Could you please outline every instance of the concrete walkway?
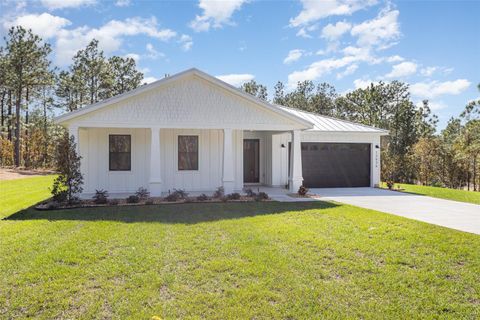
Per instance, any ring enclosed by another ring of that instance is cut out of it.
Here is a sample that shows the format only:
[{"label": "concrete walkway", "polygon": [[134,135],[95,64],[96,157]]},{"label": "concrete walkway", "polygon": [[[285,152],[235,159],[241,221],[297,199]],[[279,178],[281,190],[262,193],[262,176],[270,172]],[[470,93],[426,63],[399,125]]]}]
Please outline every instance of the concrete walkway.
[{"label": "concrete walkway", "polygon": [[393,214],[425,222],[472,233],[480,234],[480,205],[472,204],[441,199],[373,188],[326,188],[324,189],[310,189],[310,193],[320,196],[322,200],[330,200],[365,208]]}]

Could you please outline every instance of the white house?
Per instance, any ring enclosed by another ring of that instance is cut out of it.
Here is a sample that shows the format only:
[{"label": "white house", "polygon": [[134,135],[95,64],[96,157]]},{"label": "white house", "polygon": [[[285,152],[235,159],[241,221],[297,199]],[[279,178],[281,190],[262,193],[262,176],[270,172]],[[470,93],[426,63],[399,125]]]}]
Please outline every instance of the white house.
[{"label": "white house", "polygon": [[388,134],[384,130],[276,105],[259,100],[216,78],[196,69],[190,69],[109,99],[57,117],[56,122],[66,127],[76,140],[79,153],[82,157],[81,168],[85,180],[83,197],[93,194],[96,189],[104,189],[113,194],[132,194],[140,187],[147,187],[154,197],[174,188],[194,192],[211,192],[222,185],[227,193],[241,190],[247,184],[288,187],[295,193],[303,182],[308,187],[342,187],[375,186],[380,182],[380,136]]}]

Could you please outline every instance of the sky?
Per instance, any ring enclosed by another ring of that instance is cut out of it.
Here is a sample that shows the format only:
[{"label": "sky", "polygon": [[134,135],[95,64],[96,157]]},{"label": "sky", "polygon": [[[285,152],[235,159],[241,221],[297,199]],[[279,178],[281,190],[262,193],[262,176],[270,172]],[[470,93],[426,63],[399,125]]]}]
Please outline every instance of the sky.
[{"label": "sky", "polygon": [[480,81],[480,1],[385,1],[379,0],[281,1],[241,0],[211,1],[207,0],[186,1],[82,0],[48,0],[26,1],[0,0],[0,34],[3,38],[11,26],[20,25],[31,29],[53,46],[52,60],[59,69],[68,68],[74,53],[85,47],[92,38],[96,38],[107,56],[116,55],[133,57],[149,82],[195,67],[236,86],[253,79],[267,86],[271,95],[276,81],[282,81],[290,91],[298,81],[311,80],[317,83],[327,82],[335,86],[339,94],[366,86],[371,82],[399,80],[409,84],[413,102],[420,104],[423,99],[428,99],[433,112],[439,116],[439,129],[443,128],[450,117],[459,115],[469,101],[480,98],[480,91],[476,88]]}]

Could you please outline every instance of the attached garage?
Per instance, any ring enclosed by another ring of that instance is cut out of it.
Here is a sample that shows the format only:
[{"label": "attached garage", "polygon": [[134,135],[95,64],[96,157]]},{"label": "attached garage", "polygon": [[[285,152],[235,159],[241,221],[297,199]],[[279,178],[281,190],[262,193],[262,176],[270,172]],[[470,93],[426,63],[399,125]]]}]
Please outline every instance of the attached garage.
[{"label": "attached garage", "polygon": [[[378,185],[380,181],[380,137],[387,135],[388,131],[343,120],[290,108],[282,107],[286,110],[313,123],[313,129],[303,131],[301,135],[301,156],[303,185],[309,188],[331,188],[354,187],[373,187]],[[286,157],[288,166],[286,176],[290,176],[290,143]],[[291,141],[287,134],[287,142]]]},{"label": "attached garage", "polygon": [[362,143],[330,143],[304,142],[301,144],[302,154],[302,171],[305,186],[309,188],[342,187],[367,187],[371,185],[371,152],[370,144]]}]

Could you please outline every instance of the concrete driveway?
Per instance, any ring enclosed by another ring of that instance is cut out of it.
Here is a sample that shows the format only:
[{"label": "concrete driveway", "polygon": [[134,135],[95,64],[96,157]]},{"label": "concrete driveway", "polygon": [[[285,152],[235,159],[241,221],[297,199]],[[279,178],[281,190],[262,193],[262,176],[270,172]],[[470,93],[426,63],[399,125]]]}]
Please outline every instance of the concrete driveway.
[{"label": "concrete driveway", "polygon": [[425,222],[472,233],[480,234],[480,205],[472,204],[441,199],[373,188],[326,188],[324,189],[310,189],[310,193],[318,195],[324,199],[349,204],[360,207],[393,214]]}]

